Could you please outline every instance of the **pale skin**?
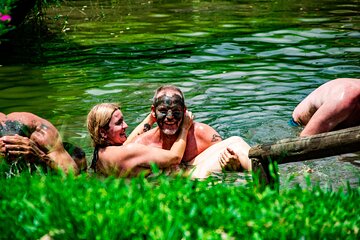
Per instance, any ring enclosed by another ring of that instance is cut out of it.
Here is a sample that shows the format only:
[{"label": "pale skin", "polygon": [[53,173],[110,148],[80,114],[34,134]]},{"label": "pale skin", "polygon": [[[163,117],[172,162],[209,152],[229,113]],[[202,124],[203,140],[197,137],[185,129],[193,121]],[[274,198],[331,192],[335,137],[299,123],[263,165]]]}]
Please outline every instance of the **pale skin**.
[{"label": "pale skin", "polygon": [[360,125],[360,79],[340,78],[328,82],[322,85],[307,96],[294,110],[292,116],[294,120],[304,126],[305,126],[300,135],[302,137],[341,129]]},{"label": "pale skin", "polygon": [[[186,112],[185,118],[180,131],[179,135],[169,150],[166,150],[135,143],[129,143],[126,139],[125,131],[128,125],[123,121],[123,116],[120,110],[116,110],[113,114],[109,124],[109,130],[102,130],[103,137],[107,139],[111,145],[98,149],[99,159],[96,166],[97,170],[106,175],[114,174],[119,176],[124,175],[128,176],[137,174],[145,168],[149,168],[152,162],[162,168],[171,168],[171,167],[179,164],[183,156],[186,145],[186,140],[189,129],[192,125],[193,121],[193,116],[191,112]],[[141,126],[134,130],[132,134],[142,133]],[[149,115],[142,123],[151,121]]]},{"label": "pale skin", "polygon": [[75,174],[79,171],[75,162],[63,147],[61,138],[57,130],[50,122],[31,113],[25,112],[14,112],[7,115],[2,113],[0,116],[1,124],[5,127],[5,121],[17,121],[27,126],[33,130],[29,138],[17,135],[18,134],[0,137],[0,154],[3,156],[7,156],[8,159],[16,160],[19,155],[24,156],[29,161],[35,158],[39,159],[53,169],[61,169],[65,172],[73,171]]},{"label": "pale skin", "polygon": [[211,146],[194,158],[189,164],[196,167],[191,171],[191,178],[205,178],[209,176],[212,172],[218,172],[223,170],[236,171],[243,169],[250,171],[251,169],[251,162],[248,157],[248,153],[251,147],[240,137],[234,136],[226,139]]},{"label": "pale skin", "polygon": [[[221,171],[222,169],[231,170],[238,170],[242,168],[246,170],[251,170],[251,163],[248,157],[248,152],[250,147],[241,137],[232,137],[223,141],[217,132],[210,126],[202,123],[194,122],[193,126],[189,130],[186,149],[182,161],[186,165],[191,166],[195,166],[195,170],[192,171],[192,178],[205,178],[212,172]],[[182,107],[175,104],[170,105],[164,103],[156,106],[153,104],[151,108],[151,113],[153,117],[157,119],[158,126],[147,132],[135,138],[134,142],[164,149],[169,149],[177,135],[176,133],[172,134],[167,134],[175,131],[181,120],[176,118],[176,112],[181,111]],[[163,89],[154,98],[168,99],[168,103],[172,99],[174,104],[177,94],[179,97],[180,93],[174,89]],[[156,117],[162,114],[167,117]]]}]

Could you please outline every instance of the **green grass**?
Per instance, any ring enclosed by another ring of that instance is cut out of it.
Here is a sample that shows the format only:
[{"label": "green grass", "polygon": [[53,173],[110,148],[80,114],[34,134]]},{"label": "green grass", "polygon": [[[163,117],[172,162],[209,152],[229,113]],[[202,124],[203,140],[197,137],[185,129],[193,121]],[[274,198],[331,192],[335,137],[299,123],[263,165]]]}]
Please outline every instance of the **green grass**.
[{"label": "green grass", "polygon": [[142,177],[131,179],[116,179],[112,178],[102,179],[89,175],[83,175],[76,177],[51,174],[47,176],[41,174],[33,175],[23,173],[16,177],[1,178],[0,205],[0,230],[2,239],[38,239],[47,234],[56,239],[218,239],[244,238],[259,239],[359,239],[360,214],[358,208],[360,188],[327,192],[318,188],[305,189],[297,188],[279,192],[268,189],[260,191],[251,186],[220,183],[211,180],[203,181],[194,181],[180,177],[157,176],[149,180]]}]

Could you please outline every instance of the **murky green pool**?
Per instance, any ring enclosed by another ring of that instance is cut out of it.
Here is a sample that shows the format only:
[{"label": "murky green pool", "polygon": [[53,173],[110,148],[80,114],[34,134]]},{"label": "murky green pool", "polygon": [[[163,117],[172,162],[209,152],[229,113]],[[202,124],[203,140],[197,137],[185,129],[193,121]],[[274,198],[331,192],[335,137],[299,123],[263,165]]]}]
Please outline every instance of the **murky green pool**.
[{"label": "murky green pool", "polygon": [[[52,6],[47,9],[44,21],[50,33],[35,41],[30,35],[18,41],[16,49],[0,53],[0,104],[2,112],[27,111],[35,113],[50,120],[59,128],[65,139],[77,143],[85,148],[89,159],[92,151],[85,125],[86,114],[95,103],[111,101],[120,102],[130,130],[149,112],[151,99],[154,89],[163,84],[173,83],[183,89],[188,107],[194,112],[197,120],[213,126],[224,138],[235,135],[241,136],[251,145],[297,136],[300,129],[289,127],[287,123],[295,106],[309,93],[321,84],[337,77],[360,77],[360,27],[359,0],[281,1],[261,0],[249,1],[95,1],[64,1],[63,6]],[[351,179],[351,185],[359,185],[360,170],[349,163],[341,163],[334,157],[318,161],[309,161],[279,167],[284,180],[289,175],[295,176],[295,181],[301,182],[309,167],[314,171],[308,175],[325,185],[333,182],[337,187],[341,181]]]}]

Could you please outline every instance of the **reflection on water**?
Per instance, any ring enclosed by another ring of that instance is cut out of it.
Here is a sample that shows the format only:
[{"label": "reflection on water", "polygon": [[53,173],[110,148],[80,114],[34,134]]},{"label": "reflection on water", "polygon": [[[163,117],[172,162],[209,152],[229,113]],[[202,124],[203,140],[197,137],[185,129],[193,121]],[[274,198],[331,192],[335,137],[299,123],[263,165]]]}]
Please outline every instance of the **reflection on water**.
[{"label": "reflection on water", "polygon": [[[177,84],[184,92],[188,106],[195,114],[197,120],[211,125],[224,137],[239,135],[252,145],[298,136],[300,130],[286,125],[293,109],[306,95],[321,84],[337,77],[359,77],[360,69],[360,18],[358,12],[358,1],[321,0],[314,1],[180,1],[87,1],[65,1],[62,6],[54,6],[47,9],[45,21],[50,32],[56,36],[41,43],[40,54],[35,57],[22,55],[24,46],[19,43],[14,55],[1,56],[0,76],[1,80],[0,96],[1,112],[30,111],[47,118],[59,127],[66,140],[75,141],[85,147],[87,154],[91,157],[91,148],[85,126],[85,119],[88,111],[95,103],[111,101],[120,102],[131,130],[148,113],[154,89],[165,83]],[[322,177],[318,178],[324,182],[350,178],[358,181],[359,169],[350,165],[349,169],[333,158],[328,161],[314,161],[312,166]],[[281,174],[298,174],[299,178],[304,176],[303,166],[308,163],[281,166]],[[32,61],[19,61],[31,57]]]}]

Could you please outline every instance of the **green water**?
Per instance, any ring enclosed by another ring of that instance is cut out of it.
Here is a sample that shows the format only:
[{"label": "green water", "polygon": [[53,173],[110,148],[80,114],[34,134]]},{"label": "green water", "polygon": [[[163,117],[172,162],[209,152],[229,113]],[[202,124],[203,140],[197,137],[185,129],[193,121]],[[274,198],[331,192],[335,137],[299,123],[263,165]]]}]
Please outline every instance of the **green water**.
[{"label": "green water", "polygon": [[[46,9],[44,20],[49,32],[34,41],[31,33],[18,39],[11,50],[0,52],[0,104],[2,112],[23,111],[33,112],[53,122],[60,130],[65,140],[75,142],[84,147],[89,159],[92,151],[85,126],[86,114],[95,103],[112,101],[120,102],[130,130],[149,112],[154,89],[163,84],[173,83],[184,91],[187,105],[195,114],[196,120],[213,126],[224,138],[235,135],[241,136],[251,145],[297,136],[300,129],[289,127],[287,123],[295,106],[309,93],[321,84],[338,77],[360,77],[360,4],[358,0],[344,1],[327,0],[309,1],[162,1],[114,1],[66,1],[60,6],[51,6]],[[360,170],[349,163],[339,163],[335,157],[329,160],[283,165],[280,170],[283,176],[292,175],[303,177],[308,168],[317,170],[310,175],[324,183],[352,179],[353,184],[358,184]]]}]

